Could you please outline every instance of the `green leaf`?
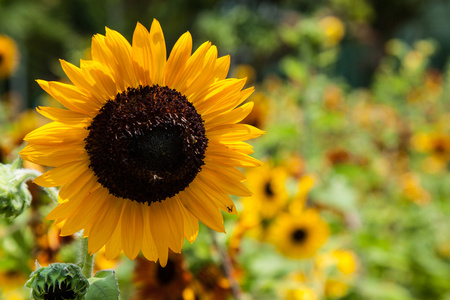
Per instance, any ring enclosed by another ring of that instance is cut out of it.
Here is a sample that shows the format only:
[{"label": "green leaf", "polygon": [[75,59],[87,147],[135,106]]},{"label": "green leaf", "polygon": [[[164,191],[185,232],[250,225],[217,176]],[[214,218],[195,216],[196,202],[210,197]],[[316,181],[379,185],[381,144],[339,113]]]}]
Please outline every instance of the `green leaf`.
[{"label": "green leaf", "polygon": [[120,293],[117,281],[115,274],[115,271],[111,270],[101,270],[96,273],[95,276],[89,279],[90,286],[86,295],[86,300],[95,300],[99,299],[110,300],[115,300],[119,299],[119,293]]}]

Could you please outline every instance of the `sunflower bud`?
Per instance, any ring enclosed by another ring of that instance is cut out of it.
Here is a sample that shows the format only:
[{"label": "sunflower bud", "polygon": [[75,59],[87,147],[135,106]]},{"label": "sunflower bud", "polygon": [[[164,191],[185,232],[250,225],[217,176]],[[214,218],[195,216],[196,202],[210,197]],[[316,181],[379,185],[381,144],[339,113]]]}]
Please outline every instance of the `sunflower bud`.
[{"label": "sunflower bud", "polygon": [[32,174],[29,174],[26,169],[21,169],[21,159],[17,159],[11,164],[0,164],[0,215],[4,215],[4,217],[11,220],[15,218],[21,214],[25,208],[29,206],[31,201],[31,195],[26,184],[27,181],[32,178]]},{"label": "sunflower bud", "polygon": [[32,297],[36,300],[53,299],[76,300],[82,300],[87,292],[89,286],[89,282],[84,275],[82,275],[80,267],[73,264],[55,263],[50,265],[47,267],[40,267],[30,275],[30,278],[25,285],[27,287],[32,288]]}]

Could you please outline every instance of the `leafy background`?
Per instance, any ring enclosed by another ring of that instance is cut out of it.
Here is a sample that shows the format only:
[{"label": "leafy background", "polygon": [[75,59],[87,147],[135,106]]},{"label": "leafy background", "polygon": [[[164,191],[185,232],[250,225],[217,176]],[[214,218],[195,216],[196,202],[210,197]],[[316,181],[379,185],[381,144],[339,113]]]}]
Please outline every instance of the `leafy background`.
[{"label": "leafy background", "polygon": [[[137,21],[149,27],[154,17],[161,22],[169,50],[180,35],[188,30],[192,33],[195,47],[208,40],[217,45],[220,55],[231,55],[230,77],[248,77],[248,86],[255,86],[255,111],[246,121],[265,130],[266,135],[251,142],[255,147],[255,156],[265,162],[267,167],[257,175],[247,174],[255,187],[267,184],[268,180],[280,180],[285,199],[274,205],[276,215],[263,217],[264,208],[253,208],[253,203],[263,203],[265,194],[250,199],[235,199],[241,213],[238,217],[226,215],[227,235],[213,235],[203,226],[196,242],[183,248],[183,278],[176,285],[182,292],[177,298],[223,299],[232,298],[231,284],[222,269],[222,262],[214,241],[231,256],[235,279],[241,288],[244,299],[450,299],[450,179],[449,172],[450,150],[449,100],[450,2],[443,0],[375,0],[231,1],[197,0],[193,1],[89,0],[0,0],[0,33],[13,38],[19,50],[20,58],[17,70],[0,81],[0,142],[2,163],[10,163],[16,157],[25,134],[46,122],[33,111],[36,105],[55,105],[36,84],[35,79],[66,80],[57,58],[65,59],[77,65],[80,58],[88,57],[92,34],[104,32],[104,26],[117,30],[130,40]],[[30,183],[33,199],[29,208],[14,220],[0,220],[0,285],[3,299],[27,299],[30,291],[23,287],[37,259],[42,266],[55,261],[76,262],[78,245],[74,237],[58,238],[58,228],[43,220],[54,204]],[[330,235],[313,256],[303,259],[286,257],[269,237],[271,231],[278,235],[285,233],[271,228],[279,214],[293,214],[295,204],[317,210],[330,228]],[[146,263],[122,258],[113,262],[106,261],[100,252],[97,257],[97,269],[116,269],[122,299],[163,299],[139,287],[150,286],[162,296],[166,282],[159,280],[158,273],[139,273],[137,265]],[[348,252],[347,259],[329,259],[337,248]],[[339,264],[353,269],[345,274]]]}]

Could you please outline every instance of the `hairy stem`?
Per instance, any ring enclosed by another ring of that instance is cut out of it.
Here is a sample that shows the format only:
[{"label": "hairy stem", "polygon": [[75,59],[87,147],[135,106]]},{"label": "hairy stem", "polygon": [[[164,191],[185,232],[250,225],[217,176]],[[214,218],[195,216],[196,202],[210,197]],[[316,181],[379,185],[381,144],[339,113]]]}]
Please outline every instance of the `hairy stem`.
[{"label": "hairy stem", "polygon": [[92,275],[94,264],[94,255],[90,255],[88,251],[88,238],[83,238],[82,236],[81,245],[81,251],[82,265],[82,274],[87,278],[93,277],[92,276]]}]

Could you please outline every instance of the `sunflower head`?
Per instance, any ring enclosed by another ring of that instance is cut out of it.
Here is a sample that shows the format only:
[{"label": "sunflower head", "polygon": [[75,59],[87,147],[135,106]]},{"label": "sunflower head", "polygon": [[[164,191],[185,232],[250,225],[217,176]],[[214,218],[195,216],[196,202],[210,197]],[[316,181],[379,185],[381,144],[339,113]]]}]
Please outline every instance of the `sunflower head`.
[{"label": "sunflower head", "polygon": [[261,217],[265,219],[273,217],[278,212],[282,209],[287,202],[289,197],[286,187],[286,180],[288,176],[287,170],[283,167],[276,167],[268,163],[257,170],[252,170],[248,172],[248,183],[254,193],[252,197],[242,199],[246,211],[256,211]]},{"label": "sunflower head", "polygon": [[87,292],[89,286],[89,282],[81,272],[81,269],[77,266],[73,264],[54,263],[46,267],[40,267],[30,275],[30,279],[26,282],[26,287],[32,288],[32,297],[37,300],[52,299],[82,300]]},{"label": "sunflower head", "polygon": [[322,220],[318,212],[313,209],[307,209],[300,214],[282,214],[275,219],[269,230],[269,241],[271,241],[283,255],[293,258],[305,258],[313,256],[316,252],[325,242],[329,235],[329,229],[327,223]]},{"label": "sunflower head", "polygon": [[35,179],[36,183],[43,186],[61,186],[58,205],[46,218],[59,222],[65,221],[60,234],[70,235],[82,229],[89,238],[89,250],[92,254],[105,246],[105,256],[111,259],[118,256],[122,250],[132,260],[141,252],[149,260],[159,260],[163,267],[168,261],[168,248],[179,254],[184,238],[193,243],[198,233],[198,220],[215,230],[224,232],[223,219],[220,210],[236,214],[236,208],[229,195],[246,196],[252,195],[242,182],[246,178],[238,168],[259,166],[261,162],[249,156],[254,150],[245,141],[260,136],[263,132],[252,126],[240,123],[252,110],[253,102],[242,104],[253,92],[253,88],[244,89],[245,79],[226,79],[230,61],[229,56],[218,57],[217,48],[208,42],[204,43],[192,54],[192,37],[188,32],[182,35],[167,58],[164,36],[158,21],[154,20],[150,31],[138,23],[134,32],[132,44],[116,31],[106,28],[106,35],[95,35],[92,40],[91,60],[82,60],[80,68],[61,60],[61,66],[73,84],[37,80],[41,87],[68,109],[40,107],[39,112],[53,121],[28,134],[24,139],[29,143],[21,152],[22,157],[32,162],[55,168]]},{"label": "sunflower head", "polygon": [[187,287],[192,275],[186,270],[184,258],[181,254],[177,254],[170,252],[167,264],[164,268],[159,264],[144,259],[140,257],[136,260],[135,268],[133,274],[133,281],[137,291],[135,296],[133,299],[137,300],[140,299],[181,299],[183,292]]}]

